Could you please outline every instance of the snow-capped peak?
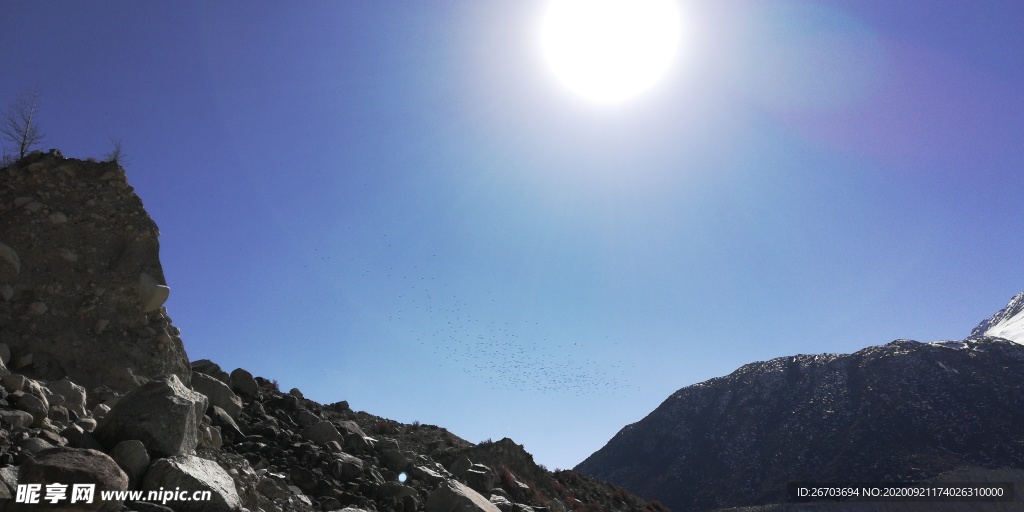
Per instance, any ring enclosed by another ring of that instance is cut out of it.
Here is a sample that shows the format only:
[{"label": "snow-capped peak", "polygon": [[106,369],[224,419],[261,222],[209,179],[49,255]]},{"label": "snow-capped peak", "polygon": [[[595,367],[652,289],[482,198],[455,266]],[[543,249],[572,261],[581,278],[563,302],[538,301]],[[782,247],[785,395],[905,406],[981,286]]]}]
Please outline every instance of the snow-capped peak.
[{"label": "snow-capped peak", "polygon": [[1024,291],[1011,299],[1007,306],[1002,309],[989,319],[982,322],[971,332],[970,338],[986,336],[1001,337],[1017,343],[1024,344]]}]

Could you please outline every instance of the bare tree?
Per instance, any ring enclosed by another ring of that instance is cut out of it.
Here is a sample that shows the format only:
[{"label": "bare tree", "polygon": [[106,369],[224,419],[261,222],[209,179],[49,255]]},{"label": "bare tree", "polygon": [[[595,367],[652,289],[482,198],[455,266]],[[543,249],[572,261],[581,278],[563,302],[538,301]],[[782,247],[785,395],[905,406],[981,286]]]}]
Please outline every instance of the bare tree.
[{"label": "bare tree", "polygon": [[115,139],[111,138],[112,149],[105,155],[106,161],[121,165],[127,163],[127,159],[122,147],[122,143],[120,139]]},{"label": "bare tree", "polygon": [[0,134],[6,140],[13,143],[17,149],[17,154],[19,159],[25,156],[32,147],[42,142],[44,135],[38,131],[37,117],[39,106],[39,91],[38,86],[22,94],[4,113],[0,124]]}]

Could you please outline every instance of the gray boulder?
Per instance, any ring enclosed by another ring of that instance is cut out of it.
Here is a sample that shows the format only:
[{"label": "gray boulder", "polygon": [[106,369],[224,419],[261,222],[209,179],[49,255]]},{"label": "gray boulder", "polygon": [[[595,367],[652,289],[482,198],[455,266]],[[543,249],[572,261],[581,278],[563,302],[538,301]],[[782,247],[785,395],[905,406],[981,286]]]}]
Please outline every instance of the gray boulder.
[{"label": "gray boulder", "polygon": [[339,427],[344,434],[349,435],[357,435],[361,437],[367,437],[363,430],[359,426],[356,422],[350,420],[346,420],[339,423]]},{"label": "gray boulder", "polygon": [[430,467],[422,465],[416,465],[409,471],[414,478],[428,483],[432,487],[442,484],[446,479],[445,474],[446,473],[441,467]]},{"label": "gray boulder", "polygon": [[9,392],[22,391],[24,388],[28,380],[24,375],[18,374],[5,374],[0,380],[0,384]]},{"label": "gray boulder", "polygon": [[329,466],[331,475],[335,478],[343,482],[347,482],[355,480],[363,476],[364,464],[362,460],[354,456],[344,453],[336,453],[333,455],[334,459]]},{"label": "gray boulder", "polygon": [[229,375],[217,364],[207,359],[201,359],[191,363],[191,368],[194,372],[198,372],[215,378],[225,383],[230,381]]},{"label": "gray boulder", "polygon": [[236,491],[234,482],[229,474],[213,461],[189,455],[181,455],[153,461],[143,479],[141,489],[145,491],[156,491],[162,489],[187,489],[191,491],[211,491],[211,501],[174,501],[172,507],[177,512],[237,511],[241,509],[241,501]]},{"label": "gray boulder", "polygon": [[99,451],[107,451],[94,437],[90,432],[84,430],[81,426],[74,424],[61,431],[60,435],[68,440],[68,445],[76,448],[91,449]]},{"label": "gray boulder", "polygon": [[36,437],[30,437],[17,443],[18,448],[25,453],[35,454],[44,450],[54,448],[54,445],[42,438]]},{"label": "gray boulder", "polygon": [[70,411],[74,412],[79,417],[83,417],[88,415],[86,396],[86,391],[84,387],[80,386],[65,378],[57,381],[50,381],[47,387],[54,393],[64,397],[64,406]]},{"label": "gray boulder", "polygon": [[322,421],[303,431],[303,436],[310,440],[319,444],[324,445],[331,441],[336,441],[343,444],[345,441],[344,437],[333,424],[327,421]]},{"label": "gray boulder", "polygon": [[491,492],[495,485],[495,478],[493,473],[488,467],[478,464],[476,464],[464,473],[464,478],[467,485],[478,492],[483,494],[487,494]]},{"label": "gray boulder", "polygon": [[33,418],[32,427],[41,427],[47,418],[49,410],[48,405],[34,395],[26,393],[22,391],[18,391],[10,394],[8,398],[12,401],[17,409],[24,411],[32,415]]},{"label": "gray boulder", "polygon": [[[123,503],[117,500],[105,501],[98,499],[102,491],[126,491],[128,484],[128,477],[109,456],[97,451],[63,447],[58,447],[39,452],[19,467],[18,484],[40,484],[44,485],[60,483],[69,485],[68,492],[68,499],[52,505],[48,502],[37,504],[8,504],[7,510],[12,512],[44,510],[57,510],[74,512],[83,511],[118,511]],[[72,484],[95,484],[95,494],[92,503],[70,503]]]},{"label": "gray boulder", "polygon": [[209,409],[208,417],[210,418],[212,427],[219,427],[221,433],[226,434],[234,441],[240,440],[245,434],[239,424],[225,411],[216,405],[212,405]]},{"label": "gray boulder", "polygon": [[227,384],[218,379],[199,372],[192,373],[191,382],[192,388],[196,391],[208,397],[210,405],[218,406],[228,413],[232,418],[237,420],[242,408],[242,400],[231,390]]},{"label": "gray boulder", "polygon": [[406,470],[410,463],[409,459],[399,450],[392,448],[386,448],[380,451],[380,457],[381,461],[386,468],[393,471],[399,472]]},{"label": "gray boulder", "polygon": [[31,426],[34,420],[33,415],[27,412],[19,410],[14,410],[0,409],[0,420],[15,427],[24,427],[26,428]]},{"label": "gray boulder", "polygon": [[256,397],[258,386],[253,375],[249,372],[241,368],[237,368],[229,375],[229,383],[232,390],[242,396],[249,398]]},{"label": "gray boulder", "polygon": [[129,488],[133,489],[137,489],[151,461],[149,456],[142,442],[135,440],[120,441],[111,451],[110,454],[113,459],[126,474],[129,480]]},{"label": "gray boulder", "polygon": [[48,414],[48,418],[53,422],[62,425],[68,424],[70,420],[70,415],[68,409],[62,405],[51,405]]},{"label": "gray boulder", "polygon": [[426,512],[500,512],[500,509],[486,498],[467,486],[457,481],[450,481],[436,488],[429,496],[426,502]]},{"label": "gray boulder", "polygon": [[197,443],[197,430],[200,419],[208,406],[207,397],[185,387],[175,374],[164,379],[148,382],[124,396],[101,421],[94,433],[97,440],[104,445],[111,448],[123,440],[139,440],[154,454],[158,456],[193,454]]},{"label": "gray boulder", "polygon": [[458,478],[463,478],[465,474],[473,465],[472,461],[464,454],[452,463],[449,469],[452,474],[453,475]]}]

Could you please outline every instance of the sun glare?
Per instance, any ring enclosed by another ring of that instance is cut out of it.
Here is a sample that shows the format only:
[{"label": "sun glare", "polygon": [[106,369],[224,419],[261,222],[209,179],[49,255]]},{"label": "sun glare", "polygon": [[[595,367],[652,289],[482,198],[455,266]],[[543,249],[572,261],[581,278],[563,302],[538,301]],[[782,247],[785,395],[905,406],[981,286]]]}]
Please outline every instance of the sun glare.
[{"label": "sun glare", "polygon": [[566,87],[583,97],[599,103],[615,103],[637,95],[652,87],[665,74],[677,52],[681,37],[680,11],[673,0],[551,0],[544,15],[541,31],[541,43],[546,60],[553,72]]}]

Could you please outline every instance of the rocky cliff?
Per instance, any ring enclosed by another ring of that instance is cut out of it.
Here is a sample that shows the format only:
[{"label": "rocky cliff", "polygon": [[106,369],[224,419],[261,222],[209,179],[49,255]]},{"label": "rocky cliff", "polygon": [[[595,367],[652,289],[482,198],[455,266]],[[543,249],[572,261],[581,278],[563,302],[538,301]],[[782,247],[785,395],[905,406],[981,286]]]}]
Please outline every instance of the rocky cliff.
[{"label": "rocky cliff", "polygon": [[103,384],[122,393],[156,376],[171,372],[187,383],[190,371],[183,345],[162,305],[168,293],[159,259],[158,230],[126,179],[124,170],[112,162],[100,163],[66,159],[56,151],[46,154],[37,151],[0,172],[0,339],[18,356],[9,365],[17,372],[47,380],[69,379],[90,389]]},{"label": "rocky cliff", "polygon": [[[433,425],[407,425],[350,409],[344,401],[325,406],[305,399],[297,388],[282,394],[275,383],[238,368],[228,374],[212,361],[188,362],[181,341],[162,305],[168,294],[158,258],[157,230],[117,164],[66,159],[55,152],[32,154],[0,172],[0,341],[0,512],[49,510],[160,511],[313,511],[470,512],[667,511],[657,503],[642,500],[615,486],[570,471],[550,472],[536,464],[524,448],[510,440],[472,444]],[[74,484],[93,484],[94,494],[89,500],[73,491]]]},{"label": "rocky cliff", "polygon": [[[642,420],[624,428],[602,448],[575,468],[579,472],[620,485],[640,495],[659,499],[677,512],[785,502],[788,481],[878,481],[899,482],[927,480],[952,471],[975,469],[1024,469],[1024,394],[1020,393],[1024,374],[1024,346],[1000,337],[977,336],[963,341],[924,343],[902,339],[849,354],[798,355],[745,365],[731,374],[680,389]],[[992,323],[1013,315],[1004,311]]]}]

